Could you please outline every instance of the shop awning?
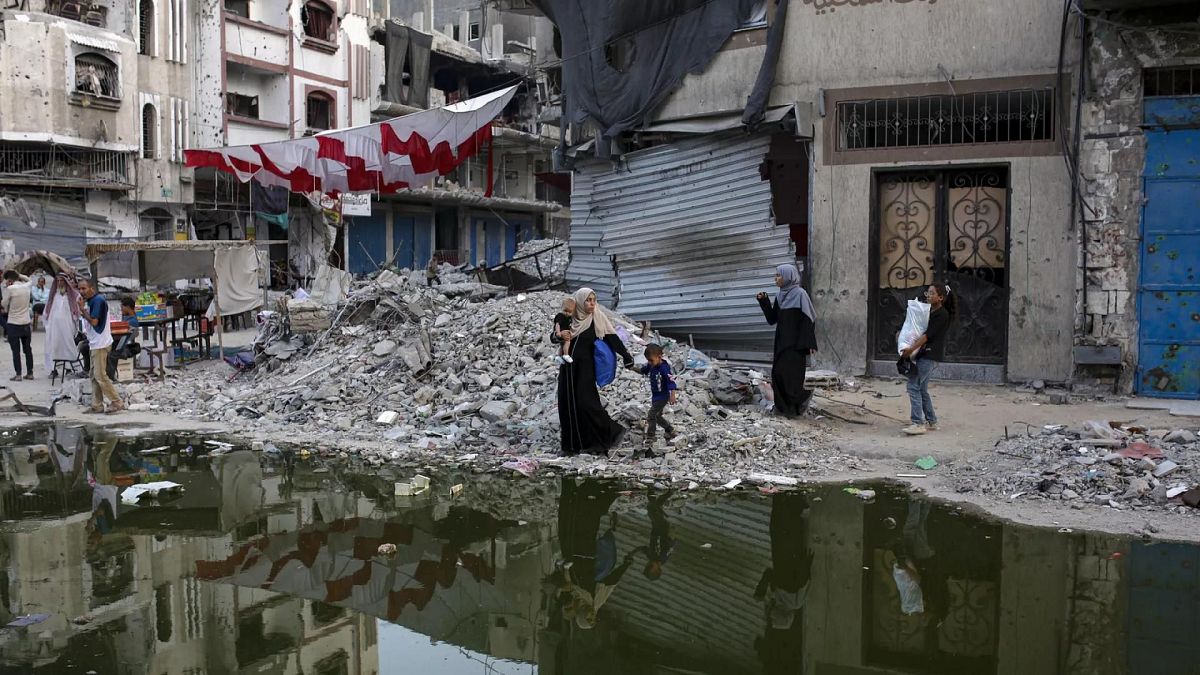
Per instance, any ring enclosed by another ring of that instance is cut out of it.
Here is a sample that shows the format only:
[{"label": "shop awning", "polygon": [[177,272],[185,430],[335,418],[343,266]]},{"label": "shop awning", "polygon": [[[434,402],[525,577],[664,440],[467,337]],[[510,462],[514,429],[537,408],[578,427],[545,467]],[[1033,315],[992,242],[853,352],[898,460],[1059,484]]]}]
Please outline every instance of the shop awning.
[{"label": "shop awning", "polygon": [[491,122],[499,115],[515,93],[516,85],[502,90],[436,109],[422,111],[374,124],[325,132],[306,138],[269,143],[185,151],[185,164],[190,167],[210,167],[234,175],[243,183],[254,180],[264,185],[285,187],[294,192],[336,194],[343,192],[372,192],[382,194],[431,185],[435,177],[452,171],[491,139]]}]

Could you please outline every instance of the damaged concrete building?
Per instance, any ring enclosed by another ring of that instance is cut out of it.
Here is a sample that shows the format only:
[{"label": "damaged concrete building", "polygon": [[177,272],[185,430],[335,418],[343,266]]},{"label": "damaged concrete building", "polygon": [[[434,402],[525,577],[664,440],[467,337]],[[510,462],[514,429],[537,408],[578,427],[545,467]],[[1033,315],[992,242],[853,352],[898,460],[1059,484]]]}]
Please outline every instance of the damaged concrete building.
[{"label": "damaged concrete building", "polygon": [[63,2],[34,0],[11,4],[0,12],[0,71],[3,75],[4,95],[0,97],[0,238],[6,255],[33,249],[50,249],[78,262],[87,238],[119,236],[170,239],[188,234],[186,206],[192,201],[191,186],[181,162],[190,133],[192,36],[186,0],[141,0],[137,2]]},{"label": "damaged concrete building", "polygon": [[1079,187],[1079,217],[1083,224],[1079,253],[1083,273],[1079,282],[1077,335],[1080,366],[1089,369],[1112,364],[1121,368],[1121,387],[1147,396],[1200,399],[1200,209],[1200,47],[1197,5],[1159,0],[1089,0],[1071,17],[1074,33],[1070,47],[1086,57],[1080,106],[1076,113],[1082,133],[1071,149]]},{"label": "damaged concrete building", "polygon": [[494,266],[514,257],[519,242],[542,237],[567,201],[564,178],[551,173],[550,154],[558,139],[557,129],[538,121],[546,89],[538,86],[537,67],[554,58],[551,46],[552,27],[544,17],[525,17],[505,42],[504,15],[493,8],[483,13],[479,4],[460,0],[391,2],[390,19],[375,25],[373,50],[382,53],[382,73],[373,112],[381,118],[447,105],[519,83],[517,94],[493,126],[491,143],[478,154],[428,188],[400,190],[373,203],[370,216],[354,216],[347,224],[347,270],[358,275],[373,272],[388,261],[399,267],[424,267],[433,256],[446,263]]},{"label": "damaged concrete building", "polygon": [[[1147,312],[1167,313],[1136,299],[1161,289],[1137,263],[1143,166],[1151,166],[1155,132],[1142,130],[1144,116],[1185,109],[1179,74],[1142,100],[1142,77],[1158,86],[1158,68],[1196,62],[1195,14],[1147,9],[1129,22],[1167,21],[1158,28],[1128,28],[1110,13],[1171,3],[1097,0],[1083,5],[1026,0],[1001,5],[983,0],[950,3],[789,0],[666,3],[649,11],[636,2],[609,0],[582,9],[568,0],[531,0],[556,24],[563,44],[563,83],[571,132],[580,141],[562,150],[561,161],[574,169],[570,283],[600,288],[604,300],[664,331],[730,356],[765,355],[772,339],[752,296],[770,289],[776,263],[798,261],[816,307],[819,344],[814,363],[845,373],[895,374],[895,338],[909,301],[935,280],[949,283],[960,307],[939,377],[987,382],[1074,382],[1119,376],[1125,390],[1200,396],[1194,371],[1197,328],[1182,315],[1161,322],[1167,334],[1147,326]],[[1159,354],[1184,363],[1191,348],[1190,371],[1146,381]],[[1180,270],[1187,238],[1198,231],[1192,214],[1189,234],[1171,230]],[[1167,173],[1168,190],[1195,190],[1195,178]],[[1186,152],[1185,134],[1173,129],[1163,153]],[[1179,172],[1194,163],[1194,154],[1170,163]],[[1077,94],[1080,72],[1085,73],[1082,114]],[[1185,22],[1194,36],[1169,36]],[[1168,127],[1196,123],[1168,117]],[[1154,103],[1169,91],[1174,103]]]}]

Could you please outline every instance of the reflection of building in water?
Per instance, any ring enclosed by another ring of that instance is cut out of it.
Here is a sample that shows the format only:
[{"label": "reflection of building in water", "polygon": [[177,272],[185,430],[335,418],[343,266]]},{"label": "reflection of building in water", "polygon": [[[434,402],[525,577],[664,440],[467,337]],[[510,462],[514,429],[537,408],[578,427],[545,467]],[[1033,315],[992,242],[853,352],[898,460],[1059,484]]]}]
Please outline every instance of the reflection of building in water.
[{"label": "reflection of building in water", "polygon": [[[185,674],[243,672],[375,674],[378,669],[374,620],[309,601],[201,581],[196,575],[196,561],[221,557],[233,548],[243,530],[256,531],[264,523],[283,528],[299,526],[304,507],[280,498],[283,475],[264,474],[256,458],[242,451],[200,460],[180,455],[183,443],[155,456],[142,456],[145,443],[107,438],[89,444],[70,441],[79,431],[60,424],[38,433],[31,446],[0,447],[4,470],[0,497],[6,524],[0,531],[0,625],[24,615],[49,615],[29,627],[0,629],[0,671],[30,672],[173,673]],[[169,472],[170,478],[188,487],[182,498],[152,507],[124,505],[115,499],[116,490],[102,483],[107,479],[130,485],[135,475]]]}]

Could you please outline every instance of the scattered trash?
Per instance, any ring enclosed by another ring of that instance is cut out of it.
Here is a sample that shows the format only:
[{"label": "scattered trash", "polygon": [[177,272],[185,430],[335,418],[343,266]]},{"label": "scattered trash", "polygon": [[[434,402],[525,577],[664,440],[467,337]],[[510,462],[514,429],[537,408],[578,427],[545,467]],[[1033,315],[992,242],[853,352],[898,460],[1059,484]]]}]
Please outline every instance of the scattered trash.
[{"label": "scattered trash", "polygon": [[180,494],[183,490],[183,485],[169,481],[157,481],[129,486],[121,493],[121,501],[126,504],[138,504],[140,500],[147,497],[156,499]]},{"label": "scattered trash", "polygon": [[937,461],[931,456],[925,456],[915,460],[915,465],[919,468],[926,471],[932,470],[934,468],[938,465]]},{"label": "scattered trash", "polygon": [[50,618],[51,614],[32,614],[21,616],[6,624],[9,627],[26,627],[38,624],[43,622]]},{"label": "scattered trash", "polygon": [[457,497],[463,492],[464,488],[463,484],[456,484],[450,487],[450,497]]},{"label": "scattered trash", "polygon": [[904,473],[895,474],[897,478],[926,478],[928,475],[924,474]]},{"label": "scattered trash", "polygon": [[393,425],[399,419],[399,412],[388,410],[381,413],[376,420],[377,424],[386,425]]},{"label": "scattered trash", "polygon": [[390,558],[395,556],[397,552],[397,548],[395,544],[391,543],[382,543],[377,550],[378,554],[386,556]]},{"label": "scattered trash", "polygon": [[1058,529],[1058,532],[1064,534],[1069,534],[1073,532],[1074,531],[1070,528],[1064,527]]},{"label": "scattered trash", "polygon": [[502,464],[502,468],[514,471],[528,478],[533,476],[537,472],[538,466],[538,461],[528,458],[519,458],[519,459],[506,462]]},{"label": "scattered trash", "polygon": [[851,487],[843,488],[844,492],[855,496],[864,501],[870,501],[876,497],[876,491],[869,489],[860,489]]},{"label": "scattered trash", "polygon": [[709,543],[705,543],[700,546],[700,548],[705,549],[711,549],[713,544]]},{"label": "scattered trash", "polygon": [[1163,451],[1142,441],[1136,441],[1130,444],[1124,449],[1117,452],[1122,458],[1136,459],[1134,460],[1145,458],[1157,459],[1165,457]]},{"label": "scattered trash", "polygon": [[734,488],[741,484],[742,480],[740,479],[733,479],[721,486],[724,490],[729,490]]}]

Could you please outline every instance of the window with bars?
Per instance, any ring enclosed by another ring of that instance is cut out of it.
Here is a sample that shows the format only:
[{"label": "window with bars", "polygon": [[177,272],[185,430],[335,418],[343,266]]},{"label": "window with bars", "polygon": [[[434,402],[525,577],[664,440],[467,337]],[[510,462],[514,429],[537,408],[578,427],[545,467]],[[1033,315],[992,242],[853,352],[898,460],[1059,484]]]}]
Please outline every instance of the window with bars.
[{"label": "window with bars", "polygon": [[88,52],[75,57],[75,79],[74,92],[109,98],[120,98],[119,75],[119,70],[116,63],[99,54]]},{"label": "window with bars", "polygon": [[155,108],[152,104],[146,103],[142,109],[142,157],[145,159],[154,159],[157,154],[156,114]]},{"label": "window with bars", "polygon": [[301,8],[301,18],[304,31],[306,36],[329,42],[336,42],[336,27],[334,11],[329,6],[318,0],[310,0]]},{"label": "window with bars", "polygon": [[226,92],[225,111],[228,114],[255,119],[259,119],[259,97],[241,94],[233,92]]},{"label": "window with bars", "polygon": [[327,94],[320,92],[312,92],[306,98],[306,127],[311,130],[327,130],[333,128],[333,98]]},{"label": "window with bars", "polygon": [[962,94],[918,96],[883,99],[838,101],[836,108],[837,150],[843,151],[930,147],[998,143],[1054,141],[1055,112],[1055,96],[1053,88],[1025,89]]},{"label": "window with bars", "polygon": [[1144,97],[1160,97],[1191,96],[1200,95],[1200,66],[1148,69],[1143,72]]},{"label": "window with bars", "polygon": [[154,23],[154,5],[153,0],[140,0],[139,9],[139,54],[144,55],[153,55]]}]

